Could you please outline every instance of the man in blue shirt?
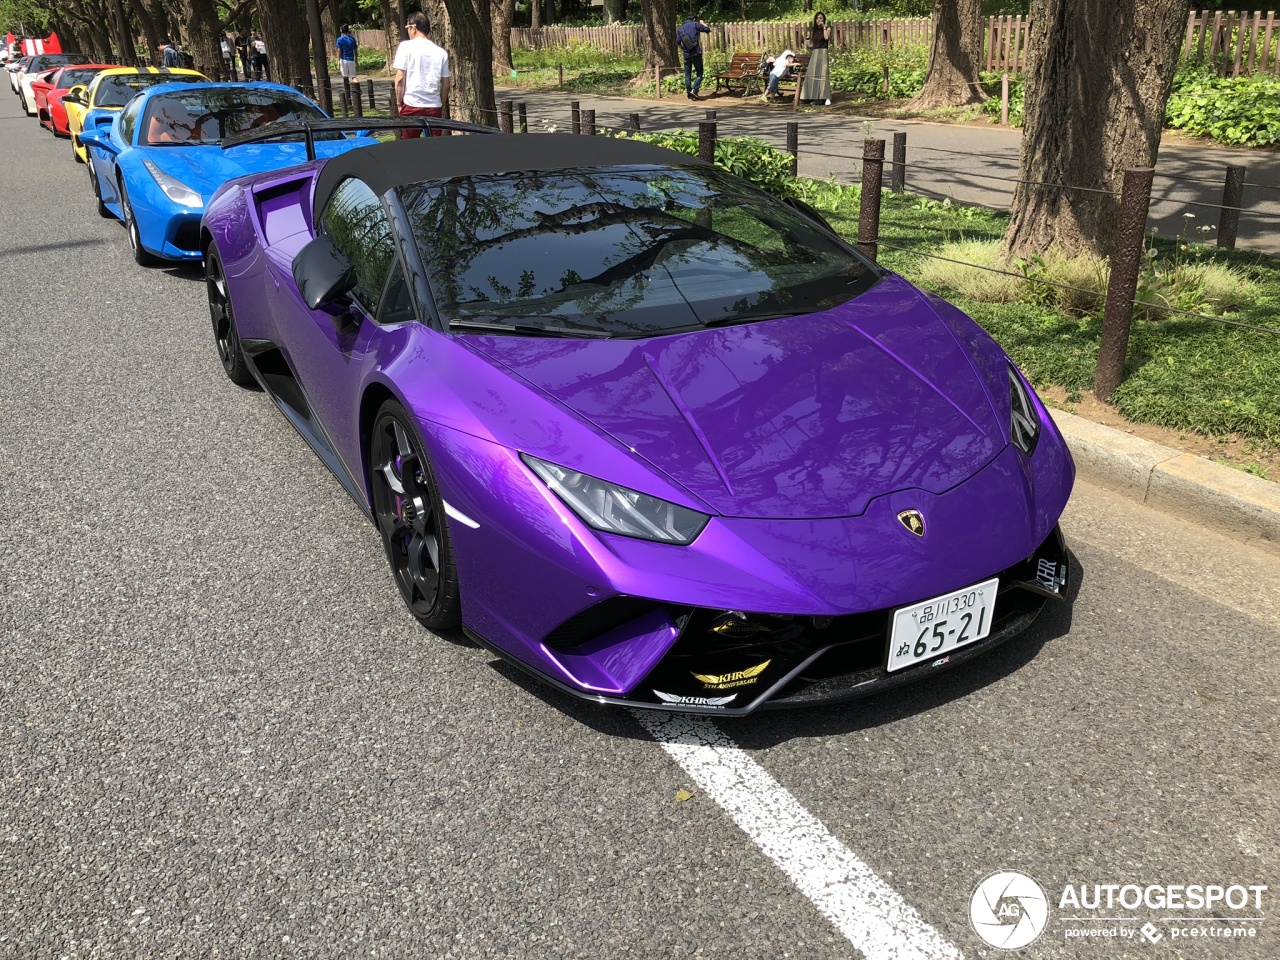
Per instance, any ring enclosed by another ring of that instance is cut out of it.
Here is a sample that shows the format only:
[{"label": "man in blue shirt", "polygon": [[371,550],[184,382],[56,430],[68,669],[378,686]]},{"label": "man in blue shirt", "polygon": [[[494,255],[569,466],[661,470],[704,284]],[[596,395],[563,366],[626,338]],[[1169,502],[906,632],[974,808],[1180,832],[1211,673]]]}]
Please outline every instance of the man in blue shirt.
[{"label": "man in blue shirt", "polygon": [[339,63],[345,89],[349,98],[351,80],[357,76],[357,41],[351,34],[349,25],[344,25],[339,36],[336,41],[336,45],[339,52]]},{"label": "man in blue shirt", "polygon": [[710,28],[692,12],[677,30],[676,38],[684,57],[684,75],[687,99],[694,101],[698,100],[698,93],[704,76],[703,53],[700,42],[700,34],[711,32]]}]

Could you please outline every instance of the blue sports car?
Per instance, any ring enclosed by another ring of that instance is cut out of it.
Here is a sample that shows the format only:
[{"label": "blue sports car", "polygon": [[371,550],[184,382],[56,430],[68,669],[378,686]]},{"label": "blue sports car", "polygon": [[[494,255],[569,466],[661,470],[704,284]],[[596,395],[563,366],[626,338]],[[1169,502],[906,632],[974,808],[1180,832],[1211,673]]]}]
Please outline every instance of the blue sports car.
[{"label": "blue sports car", "polygon": [[[160,260],[199,261],[202,257],[199,242],[199,225],[207,202],[222,184],[235,177],[278,169],[307,160],[307,147],[299,134],[284,142],[258,142],[223,150],[222,140],[280,121],[311,120],[327,116],[313,101],[287,86],[269,83],[168,84],[142,92],[131,100],[107,129],[87,130],[80,136],[89,151],[89,176],[101,217],[117,217],[125,223],[136,262],[148,266]],[[316,138],[314,154],[325,159],[376,140],[331,131]]]}]

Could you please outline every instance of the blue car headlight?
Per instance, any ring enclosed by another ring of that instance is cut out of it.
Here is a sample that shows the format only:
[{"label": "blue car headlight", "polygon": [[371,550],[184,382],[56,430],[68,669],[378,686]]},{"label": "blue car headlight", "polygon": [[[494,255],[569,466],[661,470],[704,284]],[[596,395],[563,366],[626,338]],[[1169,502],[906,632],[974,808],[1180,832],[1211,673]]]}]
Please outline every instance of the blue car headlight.
[{"label": "blue car headlight", "polygon": [[199,193],[180,181],[164,172],[155,164],[151,160],[144,158],[143,163],[161,189],[170,200],[181,205],[198,209],[204,206],[203,199]]},{"label": "blue car headlight", "polygon": [[1013,443],[1024,453],[1029,456],[1033,453],[1041,431],[1041,423],[1030,395],[1030,389],[1014,366],[1010,364],[1008,368],[1011,408],[1010,435]]},{"label": "blue car headlight", "polygon": [[694,541],[709,521],[709,516],[664,500],[523,454],[522,459],[581,520],[595,529],[614,534],[652,541],[685,545]]}]

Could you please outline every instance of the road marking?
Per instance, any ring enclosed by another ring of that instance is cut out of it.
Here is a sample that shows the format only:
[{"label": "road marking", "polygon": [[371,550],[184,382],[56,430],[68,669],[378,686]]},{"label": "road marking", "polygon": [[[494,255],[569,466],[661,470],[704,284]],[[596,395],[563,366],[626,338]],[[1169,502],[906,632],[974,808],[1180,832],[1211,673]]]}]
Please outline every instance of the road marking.
[{"label": "road marking", "polygon": [[911,906],[836,838],[786,790],[711,721],[701,717],[641,711],[633,711],[640,723],[706,792],[868,960],[963,960],[963,954],[920,917]]}]

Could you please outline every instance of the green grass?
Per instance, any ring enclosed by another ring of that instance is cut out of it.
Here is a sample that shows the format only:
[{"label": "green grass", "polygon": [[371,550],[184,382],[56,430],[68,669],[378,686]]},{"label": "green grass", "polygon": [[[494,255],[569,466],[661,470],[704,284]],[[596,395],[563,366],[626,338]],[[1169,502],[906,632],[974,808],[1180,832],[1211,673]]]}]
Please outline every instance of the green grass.
[{"label": "green grass", "polygon": [[[1132,326],[1125,380],[1112,399],[1117,409],[1132,420],[1218,437],[1237,435],[1268,450],[1280,449],[1280,260],[1256,254],[1224,252],[1179,240],[1155,240],[1158,263],[1178,262],[1189,268],[1203,262],[1228,267],[1249,283],[1248,296],[1223,303],[1223,292],[1205,283],[1195,310],[1219,313],[1222,318],[1261,327],[1261,332],[1219,322],[1158,312],[1136,317]],[[882,208],[880,263],[956,303],[992,334],[1038,386],[1056,385],[1072,393],[1092,389],[1101,327],[1101,307],[1080,315],[1061,308],[1033,288],[1028,299],[993,303],[965,293],[956,286],[929,281],[926,253],[935,253],[947,241],[999,241],[1007,223],[1006,214],[885,193]],[[842,235],[856,241],[859,188],[806,180],[799,194],[822,211]]]}]

